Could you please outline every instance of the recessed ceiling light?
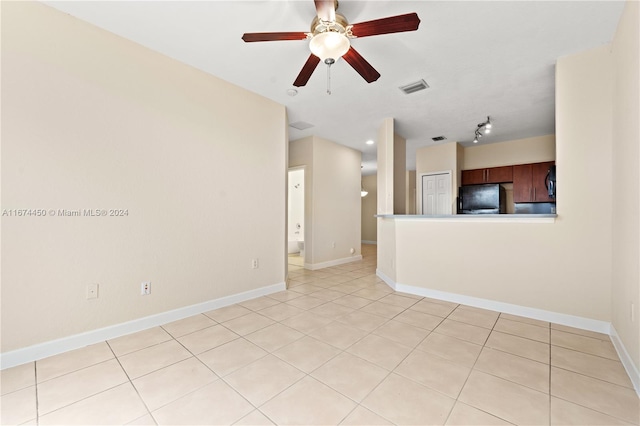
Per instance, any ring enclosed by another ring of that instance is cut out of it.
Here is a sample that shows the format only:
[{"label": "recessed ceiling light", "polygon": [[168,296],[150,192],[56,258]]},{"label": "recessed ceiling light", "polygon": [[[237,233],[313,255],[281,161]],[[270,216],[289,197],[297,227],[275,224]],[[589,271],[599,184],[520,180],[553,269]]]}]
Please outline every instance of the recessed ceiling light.
[{"label": "recessed ceiling light", "polygon": [[367,140],[366,143],[368,145],[373,145],[375,142],[372,140]]},{"label": "recessed ceiling light", "polygon": [[298,92],[296,89],[288,89],[286,92],[288,96],[294,97],[295,96],[299,93]]}]

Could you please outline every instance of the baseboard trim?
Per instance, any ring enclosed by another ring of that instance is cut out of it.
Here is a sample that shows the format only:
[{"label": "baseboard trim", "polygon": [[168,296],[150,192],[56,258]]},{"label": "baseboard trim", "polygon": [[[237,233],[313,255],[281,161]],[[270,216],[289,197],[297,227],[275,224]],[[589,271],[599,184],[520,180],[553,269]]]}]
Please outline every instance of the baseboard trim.
[{"label": "baseboard trim", "polygon": [[286,284],[283,282],[200,303],[110,326],[58,339],[0,354],[0,369],[4,369],[30,362],[111,339],[165,324],[195,315],[277,292],[286,290]]},{"label": "baseboard trim", "polygon": [[381,279],[390,287],[394,290],[396,290],[396,284],[394,280],[393,280],[385,274],[380,270],[376,268],[376,275]]},{"label": "baseboard trim", "polygon": [[344,264],[362,260],[362,255],[356,255],[358,256],[353,256],[346,258],[337,259],[329,261],[312,264],[310,263],[305,263],[304,265],[305,269],[314,270],[322,269],[327,267],[336,266]]},{"label": "baseboard trim", "polygon": [[377,241],[367,240],[361,240],[361,243],[364,244],[377,245]]},{"label": "baseboard trim", "polygon": [[640,398],[640,372],[627,351],[614,326],[611,323],[610,332],[610,336],[613,344],[624,367],[634,387],[639,398]]}]

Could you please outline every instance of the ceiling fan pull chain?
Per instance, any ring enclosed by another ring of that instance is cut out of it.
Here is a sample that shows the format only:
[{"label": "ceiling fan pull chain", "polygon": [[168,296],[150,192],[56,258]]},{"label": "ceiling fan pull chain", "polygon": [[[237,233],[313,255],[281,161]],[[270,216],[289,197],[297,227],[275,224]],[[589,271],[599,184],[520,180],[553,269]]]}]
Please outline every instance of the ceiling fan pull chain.
[{"label": "ceiling fan pull chain", "polygon": [[330,82],[331,82],[330,77],[330,72],[331,66],[334,62],[335,64],[335,60],[331,58],[328,58],[324,61],[327,65],[327,94],[330,95],[331,95],[331,91]]}]

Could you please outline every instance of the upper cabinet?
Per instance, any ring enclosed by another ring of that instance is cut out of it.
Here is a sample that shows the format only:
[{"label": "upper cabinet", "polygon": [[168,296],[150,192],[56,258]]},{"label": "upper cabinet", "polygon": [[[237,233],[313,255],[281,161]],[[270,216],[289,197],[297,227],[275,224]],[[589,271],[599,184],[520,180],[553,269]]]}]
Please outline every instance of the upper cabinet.
[{"label": "upper cabinet", "polygon": [[489,183],[503,183],[512,182],[514,179],[514,166],[502,166],[504,167],[485,168],[481,169],[465,170],[461,172],[462,176],[461,177],[462,185],[482,184]]},{"label": "upper cabinet", "polygon": [[549,168],[556,163],[552,161],[548,162],[518,165],[513,166],[513,197],[515,203],[526,202],[555,202],[554,198],[549,197],[547,188],[548,182],[548,176]]}]

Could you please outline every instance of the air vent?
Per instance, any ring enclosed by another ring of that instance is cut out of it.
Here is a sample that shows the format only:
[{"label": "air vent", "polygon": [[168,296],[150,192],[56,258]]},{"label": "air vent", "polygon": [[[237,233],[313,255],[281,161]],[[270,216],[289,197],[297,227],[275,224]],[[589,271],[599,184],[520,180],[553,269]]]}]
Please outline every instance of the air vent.
[{"label": "air vent", "polygon": [[426,89],[430,86],[423,80],[419,80],[419,81],[400,87],[400,91],[401,89],[405,94],[409,94]]},{"label": "air vent", "polygon": [[303,130],[308,129],[314,127],[314,125],[312,124],[301,121],[297,121],[299,122],[290,123],[289,126],[294,128],[298,130]]},{"label": "air vent", "polygon": [[436,136],[438,137],[433,137],[432,140],[435,141],[440,141],[448,139],[444,136]]}]

